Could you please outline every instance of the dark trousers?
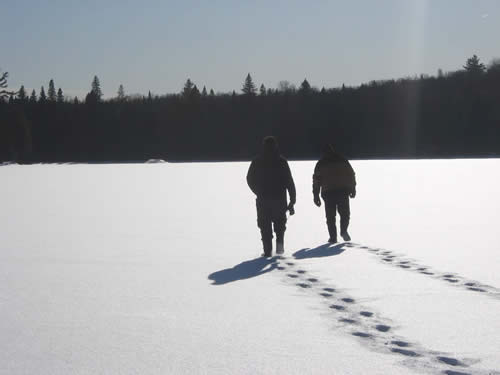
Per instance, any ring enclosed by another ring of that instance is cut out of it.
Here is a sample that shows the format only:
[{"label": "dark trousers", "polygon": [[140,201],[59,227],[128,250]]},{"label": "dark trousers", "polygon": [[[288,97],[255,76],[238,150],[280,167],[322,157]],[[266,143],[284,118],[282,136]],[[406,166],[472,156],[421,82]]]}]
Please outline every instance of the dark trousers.
[{"label": "dark trousers", "polygon": [[265,253],[270,253],[272,250],[273,226],[277,239],[278,242],[283,242],[286,228],[286,211],[287,207],[286,200],[281,199],[257,198],[256,202],[257,214],[257,223],[261,233]]},{"label": "dark trousers", "polygon": [[324,201],[326,219],[330,238],[336,240],[337,236],[336,223],[336,213],[338,210],[340,217],[340,233],[348,232],[347,231],[349,225],[350,217],[349,193],[344,191],[328,191],[321,194]]}]

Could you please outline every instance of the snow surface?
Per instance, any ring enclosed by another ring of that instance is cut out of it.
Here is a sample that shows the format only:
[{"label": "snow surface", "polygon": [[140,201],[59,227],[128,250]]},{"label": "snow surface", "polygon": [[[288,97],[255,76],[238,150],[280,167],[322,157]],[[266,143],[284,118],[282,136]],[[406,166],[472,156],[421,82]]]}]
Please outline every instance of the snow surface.
[{"label": "snow surface", "polygon": [[284,259],[263,260],[253,197],[244,180],[249,163],[224,163],[116,165],[8,165],[0,167],[1,233],[0,264],[0,374],[474,374],[500,374],[500,247],[498,243],[500,160],[356,161],[352,163],[357,175],[358,195],[352,202],[351,242],[328,247],[324,210],[312,204],[311,179],[314,162],[291,162],[297,189],[296,215],[289,218]]}]

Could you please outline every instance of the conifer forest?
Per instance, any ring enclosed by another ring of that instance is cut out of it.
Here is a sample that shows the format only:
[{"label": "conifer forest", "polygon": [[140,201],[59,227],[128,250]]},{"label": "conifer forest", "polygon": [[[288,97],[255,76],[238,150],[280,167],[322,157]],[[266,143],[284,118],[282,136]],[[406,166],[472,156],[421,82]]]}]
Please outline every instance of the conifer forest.
[{"label": "conifer forest", "polygon": [[12,161],[20,163],[58,162],[138,162],[154,159],[173,161],[216,161],[249,160],[259,151],[262,138],[267,135],[276,135],[282,153],[289,159],[312,159],[318,157],[325,143],[331,143],[338,151],[353,159],[484,157],[500,155],[500,62],[494,61],[486,66],[474,54],[455,71],[389,80],[367,82],[356,87],[314,88],[305,78],[298,86],[282,80],[276,88],[266,88],[265,84],[256,83],[250,72],[235,91],[220,93],[187,80],[179,92],[160,95],[152,94],[127,96],[126,84],[118,86],[115,97],[104,100],[99,79],[96,75],[90,83],[90,90],[85,98],[69,97],[50,79],[47,89],[10,88],[8,71],[0,71],[0,162]]}]

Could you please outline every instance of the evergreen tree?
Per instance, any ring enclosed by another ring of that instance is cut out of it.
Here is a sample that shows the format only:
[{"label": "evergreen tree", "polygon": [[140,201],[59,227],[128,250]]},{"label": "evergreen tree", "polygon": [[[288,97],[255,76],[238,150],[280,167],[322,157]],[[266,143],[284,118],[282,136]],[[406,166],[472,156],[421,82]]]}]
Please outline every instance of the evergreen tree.
[{"label": "evergreen tree", "polygon": [[94,78],[91,84],[91,92],[95,93],[94,94],[94,96],[97,102],[100,102],[103,94],[102,93],[100,85],[100,82],[97,76],[94,76]]},{"label": "evergreen tree", "polygon": [[251,96],[257,95],[256,94],[256,88],[250,75],[250,73],[248,73],[248,74],[243,85],[242,92],[243,90],[244,95]]},{"label": "evergreen tree", "polygon": [[73,102],[73,104],[78,105],[79,103],[78,97],[76,96],[75,95]]},{"label": "evergreen tree", "polygon": [[6,98],[10,95],[14,94],[15,93],[10,91],[4,90],[8,87],[7,80],[9,73],[7,72],[5,72],[0,75],[0,100],[2,100]]},{"label": "evergreen tree", "polygon": [[95,90],[91,90],[86,96],[85,99],[85,103],[90,105],[94,105],[98,103],[99,102],[99,98],[95,92],[93,91]]},{"label": "evergreen tree", "polygon": [[48,100],[54,102],[56,101],[56,92],[53,79],[52,78],[49,82],[49,86],[48,90],[47,95]]},{"label": "evergreen tree", "polygon": [[26,101],[27,97],[26,92],[24,86],[25,85],[22,85],[18,93],[18,97],[19,101],[24,102]]},{"label": "evergreen tree", "polygon": [[201,95],[199,90],[195,84],[194,86],[191,93],[191,97],[194,98],[199,98]]},{"label": "evergreen tree", "polygon": [[471,58],[467,59],[466,63],[463,67],[468,73],[472,74],[479,75],[485,72],[486,68],[484,64],[480,63],[479,58],[475,55],[474,54]]},{"label": "evergreen tree", "polygon": [[148,95],[147,100],[148,103],[152,103],[153,100],[152,97],[151,91],[148,91]]},{"label": "evergreen tree", "polygon": [[265,84],[261,84],[259,91],[260,96],[265,96],[266,94],[266,89],[264,85]]},{"label": "evergreen tree", "polygon": [[194,86],[193,82],[188,78],[183,88],[182,95],[183,97],[188,98],[190,97]]},{"label": "evergreen tree", "polygon": [[46,97],[45,91],[43,86],[41,86],[40,94],[39,98],[39,102],[42,103],[44,103],[47,99],[47,95]]},{"label": "evergreen tree", "polygon": [[205,97],[207,96],[207,91],[205,85],[202,90],[202,96]]},{"label": "evergreen tree", "polygon": [[59,88],[57,92],[57,102],[60,103],[64,102],[64,97],[63,92],[61,88]]},{"label": "evergreen tree", "polygon": [[117,99],[120,101],[124,101],[125,99],[125,93],[124,88],[122,84],[120,84],[119,87],[117,94]]},{"label": "evergreen tree", "polygon": [[216,96],[215,95],[214,91],[212,90],[214,89],[210,89],[210,94],[208,94],[212,97]]},{"label": "evergreen tree", "polygon": [[312,90],[310,85],[306,78],[301,84],[299,88],[299,93],[303,94],[301,95],[306,95],[310,94]]},{"label": "evergreen tree", "polygon": [[29,99],[30,102],[33,103],[37,102],[37,98],[36,91],[33,89]]}]

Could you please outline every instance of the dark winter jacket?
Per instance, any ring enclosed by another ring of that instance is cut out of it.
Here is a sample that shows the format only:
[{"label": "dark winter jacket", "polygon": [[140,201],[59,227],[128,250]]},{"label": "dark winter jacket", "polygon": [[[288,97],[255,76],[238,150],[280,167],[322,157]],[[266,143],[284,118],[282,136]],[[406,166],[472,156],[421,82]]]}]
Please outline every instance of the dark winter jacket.
[{"label": "dark winter jacket", "polygon": [[323,193],[330,191],[344,191],[347,193],[351,193],[355,191],[356,183],[354,170],[347,159],[336,153],[330,152],[318,161],[315,167],[313,177],[313,195],[319,195],[320,191]]},{"label": "dark winter jacket", "polygon": [[286,203],[286,193],[287,189],[290,199],[290,203],[295,204],[296,198],[296,193],[295,186],[287,160],[282,156],[277,153],[266,153],[264,152],[252,161],[247,174],[247,182],[249,187],[256,195],[258,199],[283,199]]}]

